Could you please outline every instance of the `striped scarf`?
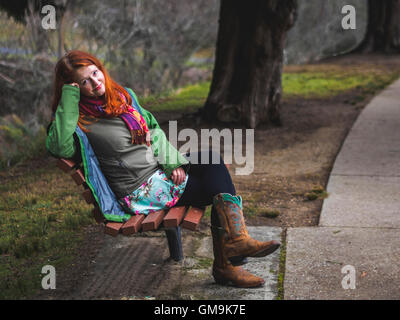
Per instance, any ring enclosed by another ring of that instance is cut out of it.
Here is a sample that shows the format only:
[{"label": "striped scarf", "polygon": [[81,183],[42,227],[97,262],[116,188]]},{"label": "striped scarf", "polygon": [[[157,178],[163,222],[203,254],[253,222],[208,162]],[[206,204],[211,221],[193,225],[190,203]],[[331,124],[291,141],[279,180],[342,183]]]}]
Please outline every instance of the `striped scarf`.
[{"label": "striped scarf", "polygon": [[[125,123],[131,134],[132,144],[150,144],[146,140],[146,135],[149,130],[145,121],[139,112],[134,108],[128,104],[125,96],[120,92],[121,99],[126,102],[120,106],[125,109],[125,112],[118,116],[125,122]],[[82,114],[95,117],[105,117],[105,113],[103,109],[104,101],[100,98],[92,97],[88,97],[81,95],[79,103],[79,110]]]}]

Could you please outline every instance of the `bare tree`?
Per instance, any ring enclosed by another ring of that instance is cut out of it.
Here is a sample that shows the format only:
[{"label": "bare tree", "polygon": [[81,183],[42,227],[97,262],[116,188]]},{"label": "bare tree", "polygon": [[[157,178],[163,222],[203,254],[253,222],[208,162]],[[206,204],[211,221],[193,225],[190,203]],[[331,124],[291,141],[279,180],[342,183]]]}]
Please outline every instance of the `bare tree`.
[{"label": "bare tree", "polygon": [[[43,29],[41,22],[41,10],[46,5],[51,5],[56,7],[55,14],[56,12],[56,19],[59,23],[56,29],[58,37],[57,49],[58,57],[59,57],[63,54],[64,46],[64,17],[70,3],[69,0],[23,0],[19,1],[0,1],[0,8],[6,11],[7,13],[18,21],[24,23],[30,31],[31,46],[35,52],[45,52],[51,48],[50,39],[52,37],[47,30]],[[75,5],[79,4],[82,0],[75,0]]]},{"label": "bare tree", "polygon": [[[54,63],[57,56],[57,31],[44,29],[42,25],[41,5],[42,1],[27,1],[25,7],[18,7],[22,16],[17,19],[22,29],[17,39],[10,39],[13,46],[17,48],[22,52],[18,54],[3,54],[0,61],[0,73],[7,75],[7,78],[1,77],[3,106],[0,115],[5,115],[10,113],[14,113],[21,117],[31,127],[35,130],[39,128],[39,123],[48,120],[50,112],[48,106],[48,102],[50,98]],[[60,2],[66,2],[65,0],[53,1],[53,4]],[[11,22],[6,28],[13,28]],[[8,45],[8,41],[4,44]]]},{"label": "bare tree", "polygon": [[110,63],[115,75],[141,92],[148,91],[155,92],[175,87],[179,81],[185,67],[185,63],[192,54],[201,48],[212,47],[215,43],[217,26],[218,6],[218,0],[200,0],[196,1],[172,0],[161,3],[155,0],[118,0],[111,3],[105,2],[98,3],[90,10],[84,10],[78,19],[80,25],[85,33],[85,38],[95,38],[97,46],[93,52],[103,56],[105,61]]},{"label": "bare tree", "polygon": [[[6,41],[2,41],[1,46],[18,50],[18,54],[0,54],[0,102],[1,106],[0,115],[16,113],[26,121],[48,120],[49,112],[48,103],[51,92],[54,65],[57,60],[66,50],[79,49],[88,51],[96,55],[104,61],[108,69],[122,84],[133,87],[138,93],[156,92],[175,87],[179,80],[189,57],[200,48],[214,47],[217,32],[218,0],[201,0],[195,1],[171,0],[161,4],[158,0],[119,0],[103,2],[92,0],[27,0],[25,1],[0,1],[0,7],[18,19],[18,23],[2,14],[6,23],[2,25],[11,31],[16,25],[21,32],[10,34]],[[56,5],[57,21],[56,31],[43,29],[41,7],[46,4]]]}]

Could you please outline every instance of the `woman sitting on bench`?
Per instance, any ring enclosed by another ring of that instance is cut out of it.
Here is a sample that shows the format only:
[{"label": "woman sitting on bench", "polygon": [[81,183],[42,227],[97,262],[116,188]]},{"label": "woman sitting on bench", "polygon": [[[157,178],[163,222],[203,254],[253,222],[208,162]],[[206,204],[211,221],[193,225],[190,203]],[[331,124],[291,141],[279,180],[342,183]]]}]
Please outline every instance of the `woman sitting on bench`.
[{"label": "woman sitting on bench", "polygon": [[[239,287],[257,287],[264,284],[264,280],[244,270],[239,262],[247,257],[263,257],[275,251],[281,244],[277,241],[261,242],[251,238],[247,232],[242,210],[241,197],[237,196],[229,172],[218,154],[219,163],[215,164],[215,156],[212,152],[181,155],[175,148],[170,145],[152,114],[139,106],[133,90],[122,87],[111,78],[100,61],[88,53],[75,50],[68,53],[57,62],[55,69],[55,82],[52,109],[54,113],[52,122],[49,128],[46,144],[48,151],[56,157],[73,158],[81,150],[74,131],[79,129],[84,131],[96,156],[102,172],[124,211],[132,215],[140,213],[147,214],[154,211],[181,205],[203,206],[212,205],[211,218],[214,257],[213,276],[217,283],[224,284],[230,282]],[[207,157],[209,165],[200,163]]]}]

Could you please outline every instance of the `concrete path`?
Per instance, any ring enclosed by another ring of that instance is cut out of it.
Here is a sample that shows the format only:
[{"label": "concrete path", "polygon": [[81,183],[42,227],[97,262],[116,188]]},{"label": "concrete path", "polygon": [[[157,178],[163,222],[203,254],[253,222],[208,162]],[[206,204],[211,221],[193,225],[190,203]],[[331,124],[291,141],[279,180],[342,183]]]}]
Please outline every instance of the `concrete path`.
[{"label": "concrete path", "polygon": [[400,299],[400,79],[378,95],[367,105],[358,118],[339,152],[329,179],[327,190],[329,196],[324,202],[318,227],[302,228],[290,228],[287,232],[286,267],[284,285],[284,299]]},{"label": "concrete path", "polygon": [[[51,296],[40,297],[43,299],[89,300],[148,299],[158,299],[195,300],[199,299],[222,300],[230,299],[239,300],[275,300],[278,296],[278,281],[280,249],[276,250],[273,254],[260,258],[248,258],[249,262],[243,267],[256,275],[264,278],[265,284],[262,288],[248,289],[217,285],[214,280],[211,272],[213,259],[212,239],[208,228],[195,236],[192,231],[182,229],[182,236],[184,259],[178,263],[168,258],[169,252],[164,232],[146,232],[129,237],[124,237],[120,235],[116,238],[105,236],[98,255],[91,261],[88,269],[82,280],[75,284],[72,288],[67,284],[57,283],[57,290],[50,292]],[[248,227],[248,231],[253,238],[263,241],[274,239],[281,240],[281,227]]]}]

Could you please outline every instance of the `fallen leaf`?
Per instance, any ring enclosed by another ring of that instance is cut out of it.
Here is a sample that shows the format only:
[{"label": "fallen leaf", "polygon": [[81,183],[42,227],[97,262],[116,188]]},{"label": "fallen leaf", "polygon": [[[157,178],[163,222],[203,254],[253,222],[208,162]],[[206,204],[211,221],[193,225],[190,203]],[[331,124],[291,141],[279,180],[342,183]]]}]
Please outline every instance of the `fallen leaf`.
[{"label": "fallen leaf", "polygon": [[364,270],[361,274],[361,278],[365,277],[367,274]]}]

